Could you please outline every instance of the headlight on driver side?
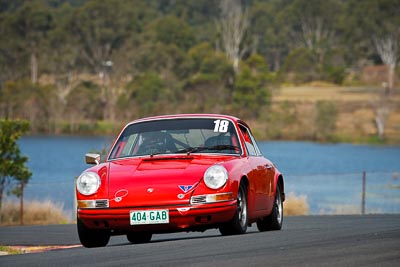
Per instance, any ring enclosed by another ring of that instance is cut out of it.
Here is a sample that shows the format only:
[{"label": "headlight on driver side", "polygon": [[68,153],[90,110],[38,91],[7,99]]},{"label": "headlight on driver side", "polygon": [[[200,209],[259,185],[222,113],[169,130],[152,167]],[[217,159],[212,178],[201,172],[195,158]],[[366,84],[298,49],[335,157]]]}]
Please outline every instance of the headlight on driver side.
[{"label": "headlight on driver side", "polygon": [[95,193],[96,193],[99,188],[101,183],[100,178],[97,173],[91,172],[83,172],[78,178],[76,182],[76,185],[77,189],[81,194],[86,195],[91,195]]},{"label": "headlight on driver side", "polygon": [[226,169],[223,166],[219,165],[213,165],[207,169],[204,175],[204,181],[207,187],[211,188],[212,189],[218,189],[225,185],[228,179],[228,173]]}]

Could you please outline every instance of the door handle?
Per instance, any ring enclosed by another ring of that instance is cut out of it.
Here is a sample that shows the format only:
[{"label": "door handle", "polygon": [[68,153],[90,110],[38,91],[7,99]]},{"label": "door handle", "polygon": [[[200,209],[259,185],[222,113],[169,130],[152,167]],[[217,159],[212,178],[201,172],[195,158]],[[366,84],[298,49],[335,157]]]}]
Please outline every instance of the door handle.
[{"label": "door handle", "polygon": [[267,164],[264,166],[268,169],[272,169],[272,165],[268,164]]}]

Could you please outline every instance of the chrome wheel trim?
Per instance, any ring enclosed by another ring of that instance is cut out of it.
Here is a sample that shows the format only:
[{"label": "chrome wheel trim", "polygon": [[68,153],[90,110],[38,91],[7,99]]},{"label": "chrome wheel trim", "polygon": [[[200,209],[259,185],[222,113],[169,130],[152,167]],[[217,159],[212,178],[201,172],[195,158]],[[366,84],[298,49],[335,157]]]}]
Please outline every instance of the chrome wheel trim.
[{"label": "chrome wheel trim", "polygon": [[281,194],[280,193],[278,189],[275,203],[276,207],[277,221],[280,225],[282,223],[283,215],[283,210],[281,198]]},{"label": "chrome wheel trim", "polygon": [[247,206],[246,199],[243,195],[243,191],[244,190],[240,189],[238,195],[238,208],[240,225],[243,227],[245,227],[247,222]]}]

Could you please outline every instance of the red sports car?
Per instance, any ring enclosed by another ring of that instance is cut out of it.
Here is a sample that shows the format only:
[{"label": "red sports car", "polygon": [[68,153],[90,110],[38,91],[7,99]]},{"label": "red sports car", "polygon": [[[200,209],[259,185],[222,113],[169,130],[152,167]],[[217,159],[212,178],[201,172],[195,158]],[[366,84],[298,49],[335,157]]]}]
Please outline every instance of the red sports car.
[{"label": "red sports car", "polygon": [[219,228],[222,235],[243,234],[252,223],[256,223],[259,231],[281,230],[283,217],[284,185],[283,177],[271,161],[264,158],[248,126],[244,121],[231,116],[207,114],[186,114],[154,117],[136,120],[125,126],[114,143],[104,163],[100,163],[100,154],[86,154],[86,163],[95,165],[82,173],[76,180],[77,208],[77,227],[80,240],[84,247],[97,247],[106,246],[111,235],[126,235],[130,243],[145,243],[151,240],[152,234],[182,231],[204,231],[211,228]]}]

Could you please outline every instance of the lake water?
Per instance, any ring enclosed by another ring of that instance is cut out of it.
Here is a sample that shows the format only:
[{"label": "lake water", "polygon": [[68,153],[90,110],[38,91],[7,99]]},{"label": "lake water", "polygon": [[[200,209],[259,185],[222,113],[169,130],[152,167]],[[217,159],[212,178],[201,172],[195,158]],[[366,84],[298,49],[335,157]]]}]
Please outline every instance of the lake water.
[{"label": "lake water", "polygon": [[[284,175],[285,181],[285,190],[287,194],[291,192],[306,199],[310,206],[310,214],[359,213],[361,208],[362,171],[365,171],[367,180],[366,209],[367,213],[400,213],[400,147],[341,144],[319,144],[308,142],[260,142],[259,145],[265,156],[272,160]],[[84,154],[90,151],[99,151],[104,148],[108,149],[112,142],[111,138],[103,137],[49,137],[24,137],[19,142],[22,153],[30,158],[28,165],[33,174],[32,178],[26,188],[25,195],[26,200],[49,200],[63,204],[65,210],[71,212],[73,208],[74,190],[74,178],[89,166],[84,163]]]}]

